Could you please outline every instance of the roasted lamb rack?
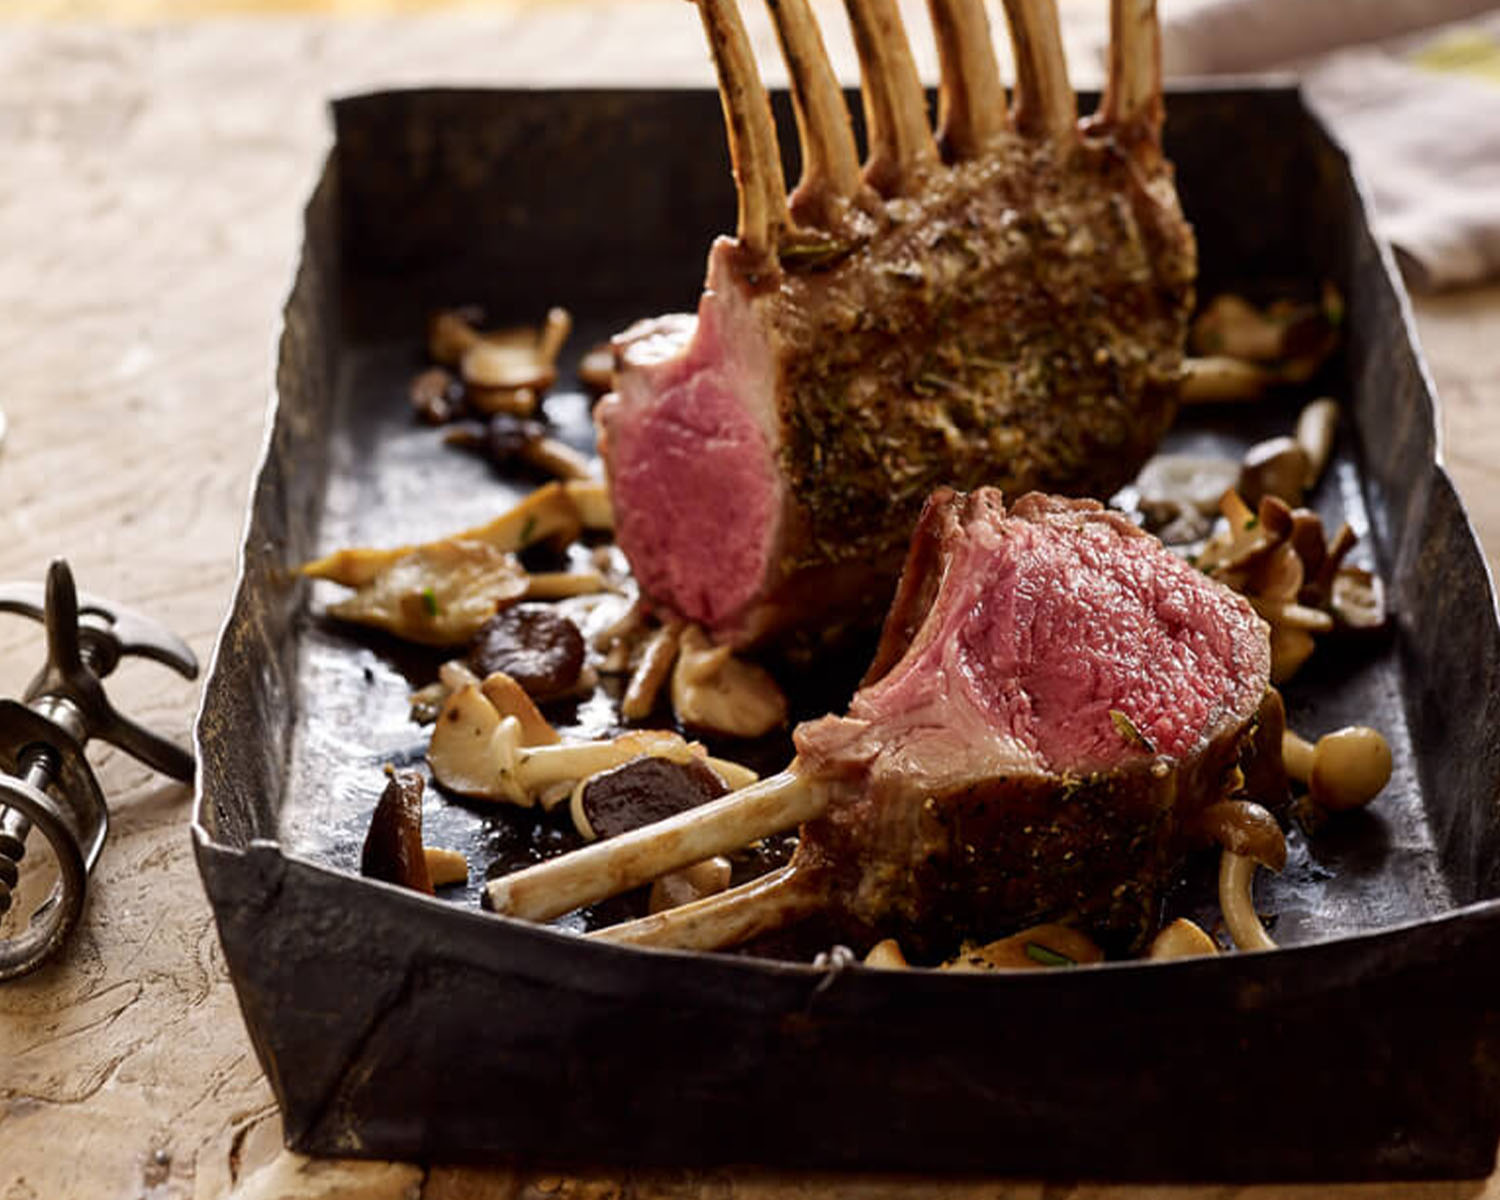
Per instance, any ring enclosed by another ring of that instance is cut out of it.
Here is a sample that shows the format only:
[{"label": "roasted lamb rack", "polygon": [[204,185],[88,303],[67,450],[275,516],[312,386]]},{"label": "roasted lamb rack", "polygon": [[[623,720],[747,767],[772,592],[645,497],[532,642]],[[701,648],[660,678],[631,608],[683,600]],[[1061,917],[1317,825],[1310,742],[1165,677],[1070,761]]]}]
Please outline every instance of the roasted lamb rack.
[{"label": "roasted lamb rack", "polygon": [[943,71],[936,136],[894,0],[847,0],[862,69],[867,154],[861,166],[849,115],[806,0],[769,0],[789,71],[802,151],[802,180],[787,198],[775,125],[734,0],[698,0],[718,72],[739,199],[738,232],[713,244],[698,313],[642,321],[616,339],[616,391],[597,411],[621,545],[645,594],[662,611],[702,625],[719,641],[743,646],[781,634],[880,621],[923,501],[940,484],[1106,497],[1136,474],[1172,419],[1196,268],[1196,250],[1159,143],[1163,114],[1154,0],[1114,0],[1108,84],[1100,110],[1081,121],[1067,80],[1054,0],[1004,0],[1018,68],[1011,106],[999,80],[983,0],[930,0]]},{"label": "roasted lamb rack", "polygon": [[1245,600],[1166,551],[1157,540],[1093,501],[1025,495],[1008,512],[993,488],[966,495],[943,489],[924,509],[874,661],[847,714],[804,723],[794,734],[798,756],[788,771],[714,802],[490,883],[486,899],[493,911],[543,920],[800,823],[800,842],[789,865],[748,885],[597,934],[633,944],[709,949],[739,942],[819,911],[831,911],[852,942],[896,935],[904,947],[941,952],[965,937],[984,938],[1045,920],[1071,920],[1114,946],[1138,946],[1155,925],[1162,893],[1186,851],[1207,841],[1246,804],[1227,800],[1238,789],[1273,807],[1286,799],[1280,700],[1269,686],[1268,628]]}]

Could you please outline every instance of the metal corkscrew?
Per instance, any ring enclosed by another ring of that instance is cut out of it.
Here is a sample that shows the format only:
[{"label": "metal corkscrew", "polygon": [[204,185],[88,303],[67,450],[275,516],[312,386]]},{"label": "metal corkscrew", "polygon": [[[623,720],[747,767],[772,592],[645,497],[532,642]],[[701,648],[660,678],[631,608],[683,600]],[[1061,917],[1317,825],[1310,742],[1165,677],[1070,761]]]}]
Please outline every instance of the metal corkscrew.
[{"label": "metal corkscrew", "polygon": [[53,848],[60,878],[22,931],[0,942],[0,982],[35,969],[63,944],[82,912],[88,877],[107,836],[109,814],[105,799],[82,748],[90,738],[101,738],[171,778],[190,783],[196,766],[190,752],[118,714],[106,696],[101,682],[128,656],[160,661],[189,680],[196,677],[199,665],[187,644],[160,624],[109,602],[78,592],[66,561],[53,561],[45,584],[0,584],[0,609],[42,621],[47,633],[47,662],[19,700],[0,700],[0,915],[10,908],[31,831],[40,831]]}]

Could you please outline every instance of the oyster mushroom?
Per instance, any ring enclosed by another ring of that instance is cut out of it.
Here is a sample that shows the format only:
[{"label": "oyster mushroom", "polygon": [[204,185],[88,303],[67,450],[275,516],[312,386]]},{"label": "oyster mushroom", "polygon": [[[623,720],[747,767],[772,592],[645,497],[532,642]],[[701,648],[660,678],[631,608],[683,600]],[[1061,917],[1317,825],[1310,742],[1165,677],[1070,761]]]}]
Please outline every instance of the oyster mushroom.
[{"label": "oyster mushroom", "polygon": [[1060,924],[1042,924],[984,945],[965,947],[955,958],[943,964],[942,970],[981,971],[1073,966],[1103,962],[1103,952],[1087,935],[1072,927]]},{"label": "oyster mushroom", "polygon": [[301,567],[302,575],[330,581],[355,589],[355,595],[329,606],[330,616],[379,628],[411,641],[434,646],[456,646],[470,641],[500,606],[534,593],[534,582],[515,556],[520,550],[543,540],[573,541],[582,528],[576,508],[561,485],[549,483],[494,521],[432,542],[386,549],[363,548],[343,549]]},{"label": "oyster mushroom", "polygon": [[729,646],[714,646],[699,626],[691,625],[682,631],[676,664],[672,674],[671,693],[674,712],[681,723],[691,729],[744,738],[757,738],[785,724],[788,712],[786,697],[767,670],[734,656]]},{"label": "oyster mushroom", "polygon": [[572,327],[572,316],[563,308],[552,308],[548,313],[542,330],[519,328],[482,334],[463,351],[459,365],[468,393],[469,404],[476,411],[487,414],[504,413],[525,417],[535,411],[540,397],[556,380],[558,355]]},{"label": "oyster mushroom", "polygon": [[596,473],[591,459],[572,447],[548,435],[547,428],[541,422],[505,412],[492,414],[482,427],[469,423],[448,433],[445,440],[450,444],[477,451],[499,468],[511,468],[518,464],[528,466],[558,479],[574,481],[589,480]]}]

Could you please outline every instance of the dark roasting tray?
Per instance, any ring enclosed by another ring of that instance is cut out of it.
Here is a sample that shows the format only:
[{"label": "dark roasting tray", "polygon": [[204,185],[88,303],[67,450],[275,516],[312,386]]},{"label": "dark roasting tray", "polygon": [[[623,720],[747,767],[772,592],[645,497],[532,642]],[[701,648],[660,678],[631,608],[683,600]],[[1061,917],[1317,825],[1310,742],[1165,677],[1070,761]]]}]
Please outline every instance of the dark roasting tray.
[{"label": "dark roasting tray", "polygon": [[[1387,578],[1395,632],[1357,654],[1322,651],[1288,694],[1294,725],[1313,735],[1355,719],[1382,727],[1395,748],[1396,776],[1374,808],[1293,843],[1289,871],[1257,886],[1284,949],[1201,960],[984,976],[836,969],[741,957],[636,951],[489,916],[469,897],[436,901],[356,876],[358,848],[387,761],[419,761],[426,735],[406,719],[409,666],[390,644],[338,631],[317,615],[322,599],[288,569],[335,545],[415,541],[491,516],[509,501],[493,474],[412,423],[403,399],[429,309],[478,300],[501,322],[534,322],[553,303],[579,317],[570,355],[637,316],[694,305],[707,241],[734,219],[718,98],[711,92],[418,92],[360,97],[336,104],[336,143],[307,213],[306,245],[282,330],[274,425],[254,496],[241,578],[202,704],[195,845],[245,1019],[283,1109],[288,1140],[301,1151],[424,1159],[789,1166],[1121,1178],[1308,1179],[1487,1175],[1500,1129],[1500,678],[1500,629],[1484,560],[1436,448],[1434,402],[1399,285],[1342,153],[1290,89],[1235,87],[1172,94],[1167,139],[1203,255],[1203,287],[1333,279],[1347,298],[1347,339],[1322,385],[1345,400],[1350,415],[1315,501],[1329,521],[1347,517],[1362,535],[1360,553]],[[1230,452],[1291,424],[1295,400],[1187,418],[1168,444]],[[430,796],[427,840],[464,848],[477,872],[508,854],[504,819]],[[570,437],[587,437],[586,404],[566,379],[548,408]]]}]

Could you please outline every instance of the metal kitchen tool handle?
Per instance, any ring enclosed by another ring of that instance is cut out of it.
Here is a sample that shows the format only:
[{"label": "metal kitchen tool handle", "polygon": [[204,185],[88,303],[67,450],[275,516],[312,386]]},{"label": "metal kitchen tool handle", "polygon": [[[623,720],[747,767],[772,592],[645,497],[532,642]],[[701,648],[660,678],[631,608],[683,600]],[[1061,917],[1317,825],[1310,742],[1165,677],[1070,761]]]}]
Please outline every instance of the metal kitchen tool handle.
[{"label": "metal kitchen tool handle", "polygon": [[42,621],[47,632],[47,660],[20,700],[0,700],[0,915],[10,908],[30,833],[38,830],[52,846],[60,874],[50,894],[20,933],[0,941],[0,982],[32,971],[63,944],[82,911],[88,877],[108,832],[108,807],[83,750],[90,737],[103,739],[155,769],[185,783],[192,780],[196,763],[189,752],[116,712],[101,685],[125,657],[145,657],[164,664],[191,680],[199,668],[190,647],[158,623],[107,601],[77,592],[68,563],[59,559],[50,565],[46,584],[0,584],[0,609]]}]

